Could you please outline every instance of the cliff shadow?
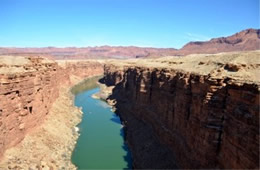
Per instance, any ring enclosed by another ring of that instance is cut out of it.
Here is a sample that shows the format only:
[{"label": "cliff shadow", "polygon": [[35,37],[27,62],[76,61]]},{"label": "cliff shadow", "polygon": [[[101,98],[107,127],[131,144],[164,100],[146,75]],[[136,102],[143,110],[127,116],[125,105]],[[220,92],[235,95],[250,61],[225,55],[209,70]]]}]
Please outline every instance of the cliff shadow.
[{"label": "cliff shadow", "polygon": [[124,159],[127,163],[127,167],[123,169],[132,169],[132,158],[131,153],[127,145],[127,144],[124,132],[125,131],[124,128],[121,128],[120,131],[120,137],[121,135],[124,139],[124,142],[122,146],[121,146],[124,151],[126,151],[126,155],[123,156]]},{"label": "cliff shadow", "polygon": [[95,77],[91,77],[84,80],[77,84],[71,88],[71,92],[75,95],[76,95],[84,91],[92,89],[98,87],[98,84],[97,83],[101,77],[102,76],[93,76]]},{"label": "cliff shadow", "polygon": [[114,113],[112,118],[110,120],[118,124],[121,124],[121,121],[119,116]]}]

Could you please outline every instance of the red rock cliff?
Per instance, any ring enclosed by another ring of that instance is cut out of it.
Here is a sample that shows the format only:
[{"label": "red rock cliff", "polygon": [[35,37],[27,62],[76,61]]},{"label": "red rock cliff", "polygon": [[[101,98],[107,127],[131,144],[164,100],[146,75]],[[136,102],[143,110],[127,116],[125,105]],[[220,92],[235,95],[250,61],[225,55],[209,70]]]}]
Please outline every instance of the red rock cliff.
[{"label": "red rock cliff", "polygon": [[34,58],[5,56],[0,58],[0,158],[6,149],[19,143],[29,131],[38,126],[43,122],[45,117],[48,113],[52,104],[58,96],[59,92],[59,86],[64,83],[70,83],[70,76],[73,75],[83,78],[93,75],[102,74],[103,72],[103,66],[96,62],[81,62],[81,64],[75,63],[68,63],[65,67],[61,67],[54,61],[42,58]]},{"label": "red rock cliff", "polygon": [[[142,64],[138,64],[138,62],[129,62],[121,65],[115,63],[105,64],[105,82],[109,85],[115,85],[111,99],[116,99],[117,103],[115,105],[124,121],[131,123],[128,115],[134,116],[137,119],[151,126],[151,129],[159,141],[170,149],[175,156],[175,160],[180,168],[229,168],[250,169],[259,168],[259,82],[253,81],[245,81],[234,78],[239,71],[231,71],[227,68],[230,64],[220,63],[216,63],[216,67],[219,67],[219,73],[223,72],[223,76],[215,76],[212,72],[209,74],[199,74],[195,71],[190,72],[185,69],[185,60],[176,62],[173,59],[160,62],[164,63],[166,62],[184,66],[182,70],[178,69],[173,66],[166,67],[162,66],[154,67],[149,67],[149,62]],[[133,153],[134,165],[137,168],[156,168],[142,165],[142,158],[135,158],[150,149],[136,150],[137,145],[130,139],[130,148]],[[163,159],[168,159],[167,155],[154,158],[146,158],[152,162],[156,161],[160,162]],[[194,65],[195,70],[204,69],[200,66],[203,62],[197,61],[198,67]],[[252,66],[259,71],[259,63]],[[131,135],[131,130],[126,136]],[[139,128],[140,134],[143,128]],[[231,57],[228,55],[223,58]],[[239,59],[243,57],[238,55]],[[155,65],[154,61],[150,62]]]}]

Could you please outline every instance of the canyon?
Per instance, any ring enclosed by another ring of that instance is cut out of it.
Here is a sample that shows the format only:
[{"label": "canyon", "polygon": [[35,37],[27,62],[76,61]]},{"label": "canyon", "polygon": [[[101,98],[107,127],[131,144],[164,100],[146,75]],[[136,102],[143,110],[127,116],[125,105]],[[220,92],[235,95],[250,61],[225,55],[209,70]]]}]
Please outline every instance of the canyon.
[{"label": "canyon", "polygon": [[174,169],[178,168],[193,169],[206,168],[219,169],[259,169],[259,131],[260,51],[260,29],[247,29],[231,36],[213,39],[206,42],[190,42],[179,50],[172,48],[163,49],[157,48],[122,47],[112,47],[108,46],[79,48],[57,48],[53,47],[41,48],[0,48],[0,168],[7,169],[77,169],[71,162],[70,157],[79,134],[75,127],[81,120],[82,110],[73,105],[73,98],[70,89],[87,78],[99,75],[105,75],[100,81],[101,92],[93,97],[106,100],[120,117],[125,133],[125,140],[131,152],[133,162],[131,167],[135,169]]},{"label": "canyon", "polygon": [[52,47],[38,48],[24,48],[0,47],[0,55],[14,55],[36,56],[38,55],[56,59],[94,59],[101,58],[105,59],[110,58],[124,59],[131,58],[155,58],[169,56],[182,56],[190,54],[194,54],[209,53],[211,54],[223,52],[241,51],[260,50],[260,29],[247,29],[240,32],[230,36],[217,38],[214,38],[208,41],[198,41],[190,42],[185,45],[180,49],[170,48],[144,48],[132,46],[127,47],[119,46],[84,47],[80,48],[73,47],[61,48]]},{"label": "canyon", "polygon": [[[9,56],[1,56],[0,59],[0,134],[0,157],[2,158],[5,151],[20,143],[26,136],[42,125],[47,123],[45,121],[49,116],[59,119],[58,115],[64,112],[63,116],[65,116],[65,111],[58,112],[52,111],[53,104],[55,104],[56,99],[59,99],[60,90],[67,89],[87,77],[97,75],[101,75],[103,72],[103,66],[100,62],[94,61],[84,61],[80,62],[76,61],[57,62],[46,58],[39,57]],[[69,102],[71,97],[68,96],[66,100],[65,98],[60,104],[66,103],[70,106]],[[72,127],[65,133],[72,134],[71,128],[77,124],[80,119],[72,124]],[[69,90],[63,90],[62,95],[69,94]],[[50,133],[56,130],[49,128]],[[67,119],[71,119],[72,116],[67,115]],[[38,146],[35,142],[31,147]],[[48,135],[44,129],[43,134]],[[69,107],[65,105],[59,107]],[[75,142],[76,138],[71,142]]]},{"label": "canyon", "polygon": [[141,60],[135,59],[122,62],[112,61],[105,64],[103,82],[108,86],[114,86],[111,95],[107,98],[108,102],[114,105],[116,111],[120,116],[126,128],[126,138],[133,156],[133,167],[138,169],[163,168],[174,168],[178,167],[187,169],[194,168],[254,169],[259,169],[259,91],[260,87],[259,76],[260,74],[259,51],[253,51],[251,52],[244,52],[224,53],[213,55],[191,55],[184,57],[167,57],[154,60]]}]

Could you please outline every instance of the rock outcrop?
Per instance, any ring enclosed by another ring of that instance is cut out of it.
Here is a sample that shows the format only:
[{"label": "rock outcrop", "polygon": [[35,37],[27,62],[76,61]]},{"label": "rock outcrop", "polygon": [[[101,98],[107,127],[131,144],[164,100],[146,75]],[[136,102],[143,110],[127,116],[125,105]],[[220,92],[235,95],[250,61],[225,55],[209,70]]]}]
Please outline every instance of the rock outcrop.
[{"label": "rock outcrop", "polygon": [[[126,132],[135,168],[172,168],[176,165],[181,168],[216,168],[239,169],[259,169],[259,90],[260,85],[258,77],[260,71],[259,52],[250,52],[248,53],[233,53],[216,55],[192,56],[181,58],[169,58],[157,60],[148,60],[144,61],[136,60],[126,61],[123,63],[112,62],[105,65],[105,75],[104,80],[106,84],[115,86],[109,100],[113,100],[118,113],[121,117],[126,125]],[[161,166],[156,164],[148,165],[147,162],[162,162]],[[152,153],[157,153],[161,151],[161,154],[151,156]],[[150,134],[149,140],[143,139]],[[153,141],[160,141],[160,145]],[[171,157],[169,151],[175,156]],[[168,162],[165,166],[165,161]]]},{"label": "rock outcrop", "polygon": [[15,145],[21,141],[29,131],[40,125],[45,119],[45,117],[48,113],[53,103],[59,95],[59,88],[61,84],[67,83],[71,83],[70,78],[74,75],[83,78],[92,75],[103,74],[103,68],[100,63],[94,62],[67,63],[61,67],[55,61],[39,57],[25,57],[1,56],[0,59],[0,158],[6,149]]}]

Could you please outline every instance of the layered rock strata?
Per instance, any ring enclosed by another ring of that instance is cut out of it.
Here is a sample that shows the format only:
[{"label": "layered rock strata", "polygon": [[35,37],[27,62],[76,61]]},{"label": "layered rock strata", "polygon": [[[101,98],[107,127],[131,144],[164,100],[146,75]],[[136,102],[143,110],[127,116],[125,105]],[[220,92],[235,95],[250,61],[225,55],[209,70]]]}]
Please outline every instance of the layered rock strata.
[{"label": "layered rock strata", "polygon": [[[174,168],[175,164],[180,168],[209,168],[250,169],[259,168],[259,90],[260,84],[257,76],[260,72],[259,51],[256,52],[242,53],[232,53],[213,55],[208,55],[190,56],[182,58],[165,58],[157,60],[130,60],[122,63],[112,62],[105,65],[105,75],[104,79],[106,84],[115,86],[112,95],[108,98],[114,101],[117,111],[126,125],[127,139],[133,156],[134,168]],[[157,164],[148,165],[149,162],[155,162],[162,163],[161,166]],[[169,150],[174,156],[170,156]],[[159,146],[156,141],[160,142]]]},{"label": "layered rock strata", "polygon": [[14,147],[10,148],[5,151],[4,156],[0,163],[0,169],[28,169],[32,170],[45,169],[50,169],[54,170],[59,169],[76,169],[76,167],[72,164],[70,160],[71,156],[73,150],[77,139],[79,135],[76,130],[75,127],[81,120],[82,111],[73,105],[72,95],[69,91],[69,85],[62,85],[59,89],[59,97],[56,99],[51,108],[48,115],[46,115],[44,122],[36,127],[28,134],[27,133],[25,137],[19,144]]},{"label": "layered rock strata", "polygon": [[25,57],[1,56],[0,59],[0,157],[2,156],[5,150],[19,143],[25,136],[28,132],[42,124],[49,112],[53,103],[59,95],[59,89],[62,84],[73,84],[73,78],[81,79],[93,75],[102,74],[103,68],[101,64],[96,62],[80,62],[66,63],[66,65],[59,66],[57,62],[45,58],[37,57]]}]

